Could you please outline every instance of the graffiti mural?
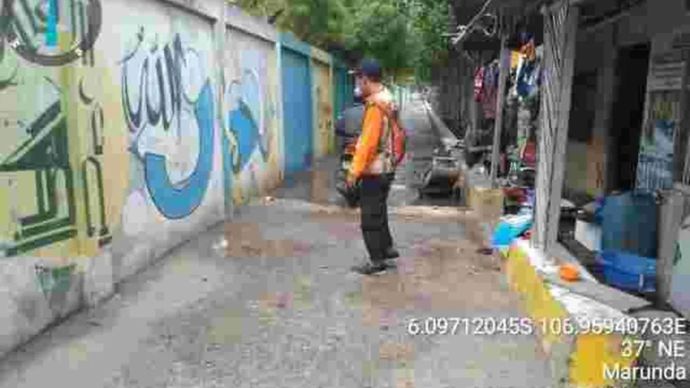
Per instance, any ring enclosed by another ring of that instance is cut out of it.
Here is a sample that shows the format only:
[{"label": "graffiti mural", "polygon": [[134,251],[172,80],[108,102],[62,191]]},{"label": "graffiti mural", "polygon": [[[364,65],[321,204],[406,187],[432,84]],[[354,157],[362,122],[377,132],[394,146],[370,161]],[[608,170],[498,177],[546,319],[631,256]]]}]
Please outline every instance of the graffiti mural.
[{"label": "graffiti mural", "polygon": [[241,34],[232,34],[228,39],[232,44],[225,73],[224,108],[224,126],[223,146],[226,201],[226,208],[232,207],[232,202],[243,202],[247,197],[259,194],[273,183],[277,162],[277,112],[275,95],[276,73],[269,70],[275,66],[275,56],[272,45],[260,50],[262,43],[252,41]]},{"label": "graffiti mural", "polygon": [[[86,65],[87,60],[94,61],[92,48],[100,34],[102,22],[102,13],[100,0],[3,0],[0,12],[0,60],[2,60],[5,42],[18,55],[28,62],[44,66],[61,66],[82,59]],[[59,36],[59,31],[67,31],[63,36]]]},{"label": "graffiti mural", "polygon": [[38,285],[46,300],[50,309],[55,312],[61,311],[66,307],[69,290],[74,286],[77,270],[75,263],[70,265],[61,267],[47,267],[43,265],[36,265],[34,268]]},{"label": "graffiti mural", "polygon": [[[68,114],[65,110],[68,88],[55,81],[60,78],[52,68],[73,63],[92,69],[96,63],[91,49],[100,30],[100,3],[96,1],[56,1],[5,0],[0,19],[0,119],[4,141],[0,150],[0,177],[4,178],[7,198],[7,215],[0,220],[5,226],[0,233],[0,252],[7,256],[13,256],[74,238],[78,235],[77,189],[76,180],[80,178],[85,196],[88,227],[86,233],[89,237],[98,236],[101,247],[110,241],[104,207],[104,190],[98,146],[84,159],[81,167],[75,163],[71,138],[77,129],[68,127]],[[102,114],[95,99],[84,96],[80,103],[92,106],[93,126],[96,133],[103,125]],[[92,193],[100,198],[95,208],[100,208],[98,226],[91,219],[88,189],[92,179],[98,181]],[[26,201],[26,195],[36,197],[33,205]],[[94,142],[103,142],[102,131],[100,136],[94,135]]]},{"label": "graffiti mural", "polygon": [[258,149],[262,159],[265,163],[268,153],[268,144],[271,134],[266,132],[265,119],[264,97],[260,77],[255,69],[243,69],[242,80],[232,80],[227,91],[230,104],[233,108],[228,112],[227,125],[228,130],[227,135],[230,140],[233,158],[232,168],[234,173],[239,173],[248,163],[253,152]]},{"label": "graffiti mural", "polygon": [[[21,128],[27,133],[26,140],[0,162],[0,172],[9,173],[32,172],[34,176],[37,213],[23,216],[19,216],[21,197],[14,197],[10,202],[11,216],[16,225],[13,237],[14,243],[7,244],[5,255],[11,256],[56,242],[76,237],[73,172],[69,160],[67,123],[61,108],[60,91],[56,89],[54,93],[54,101],[44,109],[39,111],[36,118]],[[23,192],[19,186],[27,181],[16,176],[8,178],[9,192]],[[58,195],[63,199],[58,201]]]},{"label": "graffiti mural", "polygon": [[122,101],[125,117],[131,136],[130,152],[143,167],[145,186],[156,208],[165,218],[178,219],[190,215],[200,204],[208,187],[213,163],[214,141],[214,98],[211,83],[202,70],[200,53],[191,47],[185,47],[179,34],[175,34],[169,43],[161,46],[156,37],[151,42],[145,42],[145,29],[141,27],[136,37],[135,47],[122,58]]},{"label": "graffiti mural", "polygon": [[105,117],[103,109],[98,101],[93,97],[88,96],[84,89],[83,84],[80,83],[79,90],[80,101],[88,110],[87,122],[88,128],[88,134],[90,138],[88,150],[80,166],[81,170],[83,197],[85,209],[86,233],[89,238],[97,235],[99,247],[109,243],[112,239],[108,225],[106,210],[105,193],[102,162],[105,138],[104,132],[105,122]]}]

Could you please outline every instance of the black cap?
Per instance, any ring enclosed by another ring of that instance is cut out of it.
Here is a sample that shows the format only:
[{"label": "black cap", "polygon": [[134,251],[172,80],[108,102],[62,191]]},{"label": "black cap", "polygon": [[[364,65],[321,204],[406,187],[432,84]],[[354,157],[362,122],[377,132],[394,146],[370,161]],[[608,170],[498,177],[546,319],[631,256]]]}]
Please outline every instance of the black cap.
[{"label": "black cap", "polygon": [[350,73],[360,76],[365,76],[370,79],[376,81],[380,81],[382,78],[382,68],[378,61],[369,58],[362,60],[357,68]]}]

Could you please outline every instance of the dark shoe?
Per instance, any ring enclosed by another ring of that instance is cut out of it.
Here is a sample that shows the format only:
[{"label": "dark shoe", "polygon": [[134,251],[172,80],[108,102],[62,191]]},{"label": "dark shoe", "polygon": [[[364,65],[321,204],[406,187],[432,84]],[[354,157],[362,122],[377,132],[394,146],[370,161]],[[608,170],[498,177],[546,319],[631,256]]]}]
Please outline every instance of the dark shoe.
[{"label": "dark shoe", "polygon": [[400,256],[399,252],[394,248],[390,247],[392,248],[388,248],[385,253],[385,257],[388,259],[392,259],[399,258]]},{"label": "dark shoe", "polygon": [[385,263],[373,263],[367,262],[367,263],[360,265],[352,267],[352,270],[363,275],[371,275],[379,273],[384,271],[388,268]]}]

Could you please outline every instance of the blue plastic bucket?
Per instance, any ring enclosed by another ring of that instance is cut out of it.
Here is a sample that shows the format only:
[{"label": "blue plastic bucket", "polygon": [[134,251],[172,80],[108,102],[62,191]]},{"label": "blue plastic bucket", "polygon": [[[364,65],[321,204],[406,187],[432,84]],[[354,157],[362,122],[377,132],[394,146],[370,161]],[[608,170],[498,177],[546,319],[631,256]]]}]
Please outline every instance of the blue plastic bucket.
[{"label": "blue plastic bucket", "polygon": [[634,291],[646,293],[655,291],[656,287],[656,260],[652,258],[643,257],[624,252],[607,250],[597,256],[597,260],[605,279],[606,283],[620,289],[630,291]]}]

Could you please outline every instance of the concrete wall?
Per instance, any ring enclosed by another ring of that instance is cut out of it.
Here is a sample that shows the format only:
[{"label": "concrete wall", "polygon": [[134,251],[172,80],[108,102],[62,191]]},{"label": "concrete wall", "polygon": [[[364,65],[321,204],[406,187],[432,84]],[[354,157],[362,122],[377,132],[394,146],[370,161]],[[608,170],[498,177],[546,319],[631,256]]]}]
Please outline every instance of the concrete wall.
[{"label": "concrete wall", "polygon": [[[187,238],[230,215],[234,207],[276,186],[282,179],[285,161],[283,111],[278,33],[267,24],[226,5],[225,1],[138,0],[60,1],[59,11],[43,31],[31,36],[42,19],[17,7],[18,26],[38,45],[38,53],[27,50],[26,40],[9,40],[0,59],[0,126],[4,135],[0,147],[0,254],[3,280],[0,284],[0,356],[37,333],[51,322],[86,304],[95,303],[112,294],[117,283],[138,271]],[[324,113],[328,104],[330,70],[322,70],[318,80]],[[70,50],[89,38],[89,28],[101,29],[89,51]],[[325,139],[326,119],[321,119],[320,139]],[[50,51],[76,55],[46,56]],[[85,4],[99,5],[87,14]],[[328,62],[329,54],[321,53],[321,62]]]},{"label": "concrete wall", "polygon": [[314,48],[312,51],[313,84],[314,90],[313,109],[315,129],[314,144],[314,153],[316,157],[322,157],[330,152],[334,149],[335,139],[332,128],[333,122],[333,103],[334,99],[333,90],[334,82],[330,56],[324,52]]}]

